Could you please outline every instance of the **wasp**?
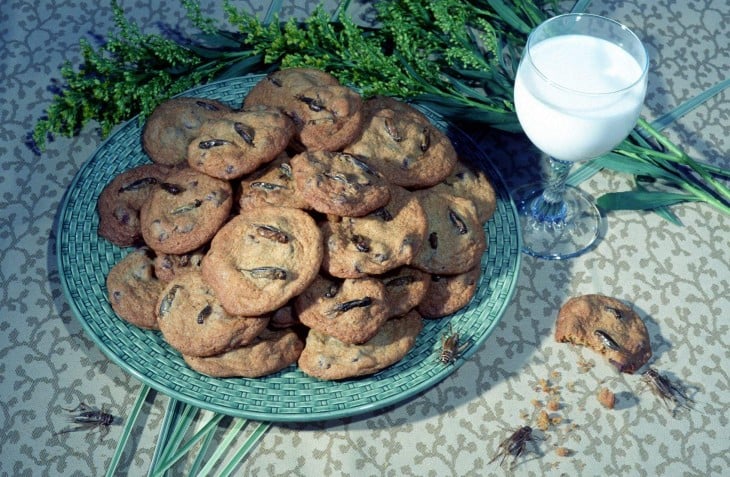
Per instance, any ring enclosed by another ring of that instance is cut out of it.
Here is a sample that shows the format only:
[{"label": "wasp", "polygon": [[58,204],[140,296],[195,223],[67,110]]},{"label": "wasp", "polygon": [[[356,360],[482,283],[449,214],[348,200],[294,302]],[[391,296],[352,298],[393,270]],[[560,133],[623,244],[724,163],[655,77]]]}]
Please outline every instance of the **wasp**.
[{"label": "wasp", "polygon": [[641,374],[641,379],[648,387],[651,392],[663,401],[668,408],[670,408],[670,403],[674,404],[673,412],[678,408],[692,409],[693,400],[687,396],[681,386],[673,382],[664,376],[655,369],[651,367]]},{"label": "wasp", "polygon": [[458,332],[453,332],[450,323],[449,325],[449,332],[442,335],[441,344],[441,351],[438,359],[441,363],[448,364],[454,363],[459,356],[468,348],[469,343],[459,344],[459,340],[460,336]]},{"label": "wasp", "polygon": [[525,452],[527,444],[527,442],[534,440],[532,427],[528,426],[523,426],[515,431],[508,437],[499,444],[497,453],[489,463],[491,463],[501,457],[500,464],[501,467],[508,456],[512,456],[511,467],[515,463],[517,458]]},{"label": "wasp", "polygon": [[96,429],[100,429],[102,433],[102,437],[108,433],[110,426],[116,423],[117,419],[114,415],[109,413],[104,410],[100,410],[89,406],[82,402],[74,409],[63,409],[70,413],[69,420],[73,425],[65,428],[55,433],[56,435],[81,430]]}]

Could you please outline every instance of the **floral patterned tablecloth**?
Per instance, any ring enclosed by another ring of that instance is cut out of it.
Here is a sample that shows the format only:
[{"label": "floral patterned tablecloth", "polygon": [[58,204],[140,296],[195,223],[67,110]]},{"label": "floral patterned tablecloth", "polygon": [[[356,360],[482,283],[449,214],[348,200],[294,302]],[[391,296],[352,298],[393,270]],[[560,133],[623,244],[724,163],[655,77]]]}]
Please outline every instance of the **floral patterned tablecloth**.
[{"label": "floral patterned tablecloth", "polygon": [[[655,215],[631,211],[608,214],[599,246],[579,258],[563,261],[543,261],[524,256],[516,292],[497,329],[471,359],[440,384],[400,404],[354,418],[317,423],[272,425],[235,475],[502,475],[506,470],[490,462],[500,442],[515,428],[534,423],[552,400],[558,405],[549,411],[551,427],[537,435],[512,472],[516,475],[658,475],[717,476],[730,474],[730,395],[728,326],[730,314],[730,219],[701,204],[674,207],[684,226],[673,226]],[[122,427],[112,426],[109,433],[83,432],[54,435],[65,426],[63,410],[84,401],[123,418],[127,415],[142,385],[105,357],[73,317],[61,289],[55,251],[55,223],[63,196],[76,172],[102,141],[92,126],[73,139],[57,138],[41,156],[28,147],[28,134],[48,106],[64,61],[79,65],[79,38],[98,42],[113,26],[109,2],[8,0],[0,13],[0,112],[0,392],[0,475],[103,475],[113,455]],[[730,69],[730,5],[724,0],[594,1],[588,11],[608,15],[629,25],[645,40],[652,60],[645,116],[651,120],[726,78]],[[654,350],[651,365],[685,385],[697,404],[673,417],[664,404],[642,388],[637,376],[621,375],[592,353],[554,342],[552,335],[557,310],[569,297],[586,293],[605,293],[629,302],[646,322]],[[664,133],[697,159],[730,167],[730,102],[725,91],[671,125]],[[119,465],[119,475],[141,475],[147,472],[168,398],[152,392]],[[511,187],[518,185],[537,157],[524,140],[474,128],[470,133],[484,147]],[[142,0],[120,2],[145,31],[188,25],[182,6]],[[603,172],[581,186],[595,195],[631,187],[629,177]],[[284,17],[308,15],[319,2],[284,2]],[[616,392],[615,409],[604,409],[594,396],[602,385]],[[256,12],[265,12],[264,2],[237,2]],[[558,455],[557,448],[568,449],[568,456]]]}]

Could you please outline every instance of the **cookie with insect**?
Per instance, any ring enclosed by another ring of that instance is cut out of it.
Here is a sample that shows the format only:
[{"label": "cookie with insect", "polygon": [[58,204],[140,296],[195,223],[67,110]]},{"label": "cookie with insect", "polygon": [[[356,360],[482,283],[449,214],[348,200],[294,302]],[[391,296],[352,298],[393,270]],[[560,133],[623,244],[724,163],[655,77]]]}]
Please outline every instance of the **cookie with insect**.
[{"label": "cookie with insect", "polygon": [[423,247],[427,234],[428,219],[425,211],[417,196],[403,188],[391,185],[391,200],[386,204],[361,217],[352,217],[330,218],[322,227],[325,248],[323,268],[332,275],[345,278],[361,277],[367,274],[381,274],[412,262]]},{"label": "cookie with insect", "polygon": [[233,203],[231,184],[227,181],[215,178],[186,167],[172,174],[164,182],[159,184],[142,207],[140,213],[142,235],[146,244],[158,253],[181,254],[195,250],[209,242],[228,217]]},{"label": "cookie with insect", "polygon": [[423,188],[435,185],[450,175],[457,161],[457,154],[449,138],[437,128],[422,114],[410,105],[388,98],[379,98],[366,101],[364,107],[365,113],[364,126],[359,136],[346,147],[343,151],[362,158],[378,170],[394,184],[408,188]]},{"label": "cookie with insect", "polygon": [[295,181],[289,155],[285,151],[271,162],[242,178],[240,182],[238,204],[241,209],[254,208],[264,205],[270,205],[303,209],[309,209],[308,203],[303,197]]},{"label": "cookie with insect", "polygon": [[147,119],[142,134],[142,145],[144,150],[153,162],[168,165],[178,165],[186,163],[188,146],[190,142],[198,133],[199,129],[205,121],[218,119],[234,111],[231,107],[219,101],[204,98],[188,97],[178,97],[164,101],[155,108]]},{"label": "cookie with insect", "polygon": [[651,344],[647,329],[641,318],[630,306],[615,298],[599,294],[589,294],[571,298],[559,309],[554,337],[557,342],[569,343],[586,347],[602,355],[621,372],[633,373],[646,364],[652,355]]},{"label": "cookie with insect", "polygon": [[166,342],[185,356],[210,356],[249,344],[268,326],[269,316],[251,317],[232,315],[224,309],[212,288],[204,281],[199,271],[192,271],[172,279],[160,294],[157,304],[158,325]]},{"label": "cookie with insect", "polygon": [[187,162],[192,168],[217,178],[229,180],[236,179],[254,171],[264,164],[270,162],[285,150],[295,131],[293,122],[279,110],[259,105],[250,109],[227,114],[220,118],[204,122],[199,129],[198,133],[191,141],[187,150]]},{"label": "cookie with insect", "polygon": [[138,327],[146,329],[159,329],[156,313],[156,305],[159,295],[164,287],[164,283],[155,276],[154,267],[154,254],[148,248],[141,248],[133,251],[125,256],[111,268],[106,278],[107,295],[113,311],[123,320]]},{"label": "cookie with insect", "polygon": [[371,339],[390,316],[385,287],[379,279],[369,277],[341,280],[320,275],[293,301],[300,322],[312,329],[331,336],[344,343],[353,344],[361,344]]},{"label": "cookie with insect", "polygon": [[206,375],[216,377],[237,377],[256,378],[269,375],[280,371],[297,362],[305,343],[294,328],[287,329],[275,330],[266,329],[249,344],[225,352],[217,355],[205,357],[198,357],[183,355],[186,364],[194,370]]},{"label": "cookie with insect", "polygon": [[403,266],[382,274],[373,276],[381,281],[385,287],[386,295],[386,300],[388,304],[389,312],[390,316],[400,316],[417,307],[425,298],[429,288],[430,275],[413,267]]},{"label": "cookie with insect", "polygon": [[362,99],[359,93],[350,88],[344,86],[332,75],[324,71],[306,68],[287,68],[273,72],[254,86],[245,99],[243,105],[244,109],[262,105],[281,109],[294,122],[296,130],[291,146],[300,151],[307,150],[321,150],[336,151],[348,144],[356,137],[362,126]]},{"label": "cookie with insect", "polygon": [[118,246],[125,247],[143,243],[141,225],[139,216],[141,208],[157,185],[165,181],[165,179],[172,171],[171,167],[155,164],[143,164],[117,174],[108,185],[104,187],[97,201],[97,211],[99,218],[98,234]]},{"label": "cookie with insect", "polygon": [[432,274],[449,275],[465,273],[478,265],[487,246],[486,235],[473,202],[467,199],[431,189],[425,189],[414,192],[425,211],[428,218],[428,226],[425,242],[411,264],[413,266]]},{"label": "cookie with insect", "polygon": [[424,318],[440,318],[452,314],[468,305],[476,292],[481,271],[480,266],[476,266],[466,272],[452,275],[433,274],[429,276],[428,290],[423,299],[418,305],[417,309]]},{"label": "cookie with insect", "polygon": [[311,208],[321,213],[342,216],[363,216],[387,204],[390,198],[390,189],[389,184],[382,174],[360,159],[352,155],[339,152],[319,151],[308,151],[296,155],[291,160],[292,173],[298,189]]},{"label": "cookie with insect", "polygon": [[496,210],[496,193],[491,181],[485,172],[477,166],[462,159],[458,160],[454,171],[445,179],[433,187],[435,190],[449,193],[456,196],[463,197],[470,200],[475,204],[479,221],[483,224],[487,222],[494,214]]},{"label": "cookie with insect", "polygon": [[305,346],[298,361],[299,368],[308,375],[325,380],[337,380],[373,374],[386,368],[403,359],[414,345],[423,325],[420,315],[414,310],[403,316],[394,318],[385,322],[374,337],[362,344],[346,344],[333,337],[315,330],[310,330],[307,336]]},{"label": "cookie with insect", "polygon": [[226,310],[233,315],[254,316],[269,313],[284,305],[292,298],[304,291],[317,276],[322,262],[322,236],[319,227],[308,213],[299,209],[270,206],[262,206],[243,210],[222,227],[211,241],[210,249],[203,260],[202,271],[204,277],[214,290]]},{"label": "cookie with insect", "polygon": [[159,253],[155,255],[154,260],[155,273],[158,279],[164,282],[169,282],[179,275],[194,271],[199,271],[202,265],[202,261],[207,251],[207,244],[195,250],[180,254],[173,254]]}]

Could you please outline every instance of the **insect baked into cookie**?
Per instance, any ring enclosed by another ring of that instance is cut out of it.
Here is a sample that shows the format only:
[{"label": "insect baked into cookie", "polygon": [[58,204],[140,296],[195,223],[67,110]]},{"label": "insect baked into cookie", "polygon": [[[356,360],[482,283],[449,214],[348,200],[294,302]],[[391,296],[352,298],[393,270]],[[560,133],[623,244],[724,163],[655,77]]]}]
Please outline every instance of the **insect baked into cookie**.
[{"label": "insect baked into cookie", "polygon": [[225,309],[233,315],[255,316],[272,312],[306,289],[318,274],[322,259],[321,232],[313,219],[308,213],[298,209],[270,206],[243,210],[222,227],[211,241],[210,249],[203,261],[202,270],[205,279],[215,291]]},{"label": "insect baked into cookie", "polygon": [[159,329],[156,314],[156,305],[158,297],[164,287],[164,283],[157,279],[154,273],[153,253],[147,248],[140,248],[129,253],[113,266],[107,275],[106,284],[109,301],[115,313],[125,321],[141,328],[148,329]]},{"label": "insect baked into cookie", "polygon": [[413,309],[423,301],[429,289],[430,275],[413,267],[403,266],[398,268],[376,276],[382,282],[385,287],[386,293],[386,300],[388,304],[389,312],[390,316],[401,316]]},{"label": "insect baked into cookie", "polygon": [[429,273],[436,274],[460,274],[472,269],[479,264],[482,256],[487,247],[485,232],[477,214],[475,205],[469,200],[449,194],[428,189],[423,189],[415,192],[428,217],[428,227],[426,241],[413,261],[412,265]]},{"label": "insect baked into cookie", "polygon": [[352,155],[338,152],[320,151],[308,151],[294,156],[291,160],[293,175],[297,188],[312,209],[322,213],[343,216],[362,216],[388,203],[390,196],[389,182],[377,171],[364,162]]},{"label": "insect baked into cookie", "polygon": [[303,209],[309,209],[308,203],[303,197],[294,179],[290,158],[287,153],[283,152],[271,162],[245,177],[240,181],[239,196],[238,200],[240,209],[253,208],[264,205],[270,205]]},{"label": "insect baked into cookie", "polygon": [[416,195],[398,186],[391,186],[391,199],[387,204],[362,217],[352,217],[332,218],[322,225],[325,250],[323,268],[332,275],[345,278],[361,277],[367,274],[381,274],[412,262],[423,247],[428,227],[428,219],[420,201]]},{"label": "insect baked into cookie", "polygon": [[208,120],[201,125],[197,135],[191,140],[187,150],[187,162],[192,168],[217,178],[232,180],[254,171],[262,165],[271,161],[284,151],[295,132],[293,123],[289,118],[278,110],[262,106],[247,110],[234,112],[213,120]]},{"label": "insect baked into cookie", "polygon": [[268,326],[269,316],[257,317],[234,316],[224,310],[211,287],[204,282],[200,271],[193,271],[181,275],[170,281],[160,295],[157,305],[158,324],[164,338],[170,345],[184,355],[195,356],[210,356],[249,344]]},{"label": "insect baked into cookie", "polygon": [[236,377],[257,378],[275,373],[295,363],[299,357],[304,346],[304,341],[293,328],[277,330],[265,330],[248,345],[235,348],[221,354],[207,357],[198,357],[183,355],[185,362],[193,369],[208,376],[219,377]]},{"label": "insect baked into cookie", "polygon": [[203,246],[213,237],[229,215],[233,203],[232,188],[229,182],[211,177],[192,169],[187,168],[170,175],[164,183],[159,184],[142,207],[140,213],[142,235],[146,244],[158,253],[181,254],[189,252]]},{"label": "insect baked into cookie", "polygon": [[139,214],[141,208],[157,185],[163,182],[171,171],[170,167],[154,164],[143,164],[117,174],[114,178],[102,191],[97,202],[97,210],[99,218],[98,235],[121,247],[131,246],[142,242],[142,235]]},{"label": "insect baked into cookie", "polygon": [[587,347],[601,354],[622,373],[634,373],[648,362],[652,354],[650,339],[645,324],[639,316],[630,306],[615,298],[598,294],[590,294],[571,298],[561,307],[556,322],[555,338],[557,342],[565,342]]},{"label": "insect baked into cookie", "polygon": [[288,68],[273,72],[254,86],[245,99],[243,104],[244,110],[259,105],[263,105],[281,109],[295,123],[296,133],[291,145],[301,150],[321,150],[336,151],[350,143],[359,132],[362,126],[362,98],[356,91],[341,85],[333,75],[320,70],[304,68]]},{"label": "insect baked into cookie", "polygon": [[360,344],[372,338],[381,326],[390,316],[386,300],[386,291],[383,283],[373,277],[341,280],[327,278],[320,275],[304,292],[295,299],[295,308],[300,321],[311,329],[330,335],[345,343]]},{"label": "insect baked into cookie", "polygon": [[373,374],[401,360],[415,344],[416,338],[424,325],[418,312],[412,311],[404,316],[390,319],[381,326],[378,333],[370,340],[362,344],[346,344],[328,335],[312,330],[308,333],[304,348],[298,361],[299,368],[308,375],[325,380],[337,380]]},{"label": "insect baked into cookie", "polygon": [[409,188],[423,188],[432,186],[445,179],[452,171],[457,159],[456,151],[448,137],[434,126],[427,118],[411,106],[391,98],[377,98],[366,101],[364,106],[365,114],[364,126],[359,136],[343,150],[361,158],[378,170],[394,184]]},{"label": "insect baked into cookie", "polygon": [[142,143],[144,150],[153,162],[166,165],[176,165],[185,164],[187,160],[187,151],[189,143],[198,133],[199,129],[205,121],[217,119],[233,111],[231,107],[219,101],[205,98],[185,97],[176,97],[163,102],[155,108],[146,121],[142,134]]}]

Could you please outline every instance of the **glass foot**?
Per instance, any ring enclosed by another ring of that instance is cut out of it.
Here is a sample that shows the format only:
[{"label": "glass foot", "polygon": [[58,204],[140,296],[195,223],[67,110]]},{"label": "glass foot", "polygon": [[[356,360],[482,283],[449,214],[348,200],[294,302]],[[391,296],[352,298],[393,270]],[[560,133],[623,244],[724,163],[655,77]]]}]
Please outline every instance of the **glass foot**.
[{"label": "glass foot", "polygon": [[562,204],[547,208],[544,203],[538,202],[544,189],[544,184],[529,184],[513,191],[512,195],[518,210],[522,232],[523,252],[533,256],[545,259],[564,259],[578,256],[592,247],[598,238],[601,218],[592,196],[577,188],[566,185]]}]

